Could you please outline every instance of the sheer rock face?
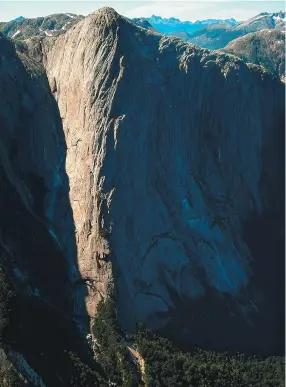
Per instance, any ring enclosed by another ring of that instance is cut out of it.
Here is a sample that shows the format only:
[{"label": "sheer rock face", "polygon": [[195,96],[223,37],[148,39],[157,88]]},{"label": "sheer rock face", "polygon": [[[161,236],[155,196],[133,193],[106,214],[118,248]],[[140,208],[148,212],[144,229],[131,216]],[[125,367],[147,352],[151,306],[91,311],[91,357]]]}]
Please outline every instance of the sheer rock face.
[{"label": "sheer rock face", "polygon": [[249,67],[237,58],[200,49],[174,38],[170,38],[138,28],[107,7],[89,16],[57,39],[45,39],[43,43],[43,62],[61,114],[68,149],[66,166],[70,181],[70,197],[76,229],[79,269],[90,286],[87,305],[90,315],[95,314],[97,301],[107,293],[108,283],[114,278],[119,318],[125,331],[134,332],[136,322],[144,320],[152,329],[164,329],[183,341],[220,348],[258,349],[263,338],[265,351],[274,351],[279,342],[277,314],[284,301],[277,298],[283,282],[277,276],[283,266],[283,248],[278,244],[282,241],[284,189],[283,155],[284,149],[284,91],[281,83],[256,66]]},{"label": "sheer rock face", "polygon": [[15,292],[15,296],[9,304],[9,323],[3,333],[3,305],[1,304],[1,346],[5,343],[5,350],[10,350],[7,354],[19,373],[23,375],[34,385],[42,385],[37,373],[47,386],[65,386],[70,385],[69,375],[66,364],[65,351],[77,353],[83,358],[89,353],[72,318],[85,313],[84,296],[76,284],[79,279],[76,261],[71,261],[76,255],[73,218],[68,195],[69,191],[69,183],[65,168],[66,148],[59,111],[50,89],[44,69],[25,54],[16,52],[13,44],[0,34],[0,94],[1,98],[0,111],[0,267],[4,269],[5,277]]},{"label": "sheer rock face", "polygon": [[[0,235],[1,264],[8,265],[8,270],[16,287],[18,282],[24,280],[28,295],[36,294],[57,304],[61,302],[63,307],[71,304],[71,292],[72,264],[70,261],[70,275],[67,271],[65,256],[75,257],[75,246],[72,233],[73,227],[72,213],[69,205],[68,196],[69,185],[65,169],[65,161],[66,147],[58,107],[52,95],[44,69],[30,58],[21,53],[17,54],[12,44],[1,35],[0,40],[0,83],[1,87],[0,126],[0,175],[1,180],[0,197],[1,212]],[[74,252],[65,254],[62,247],[66,245]],[[9,261],[5,261],[3,254],[9,256]],[[62,228],[67,233],[61,233]]]}]

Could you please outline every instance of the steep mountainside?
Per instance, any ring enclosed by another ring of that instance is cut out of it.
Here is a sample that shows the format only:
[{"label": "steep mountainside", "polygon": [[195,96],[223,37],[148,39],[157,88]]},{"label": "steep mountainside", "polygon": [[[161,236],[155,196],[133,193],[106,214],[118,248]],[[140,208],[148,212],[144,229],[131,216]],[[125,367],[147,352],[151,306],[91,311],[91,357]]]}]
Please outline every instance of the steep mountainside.
[{"label": "steep mountainside", "polygon": [[80,15],[71,14],[67,13],[68,14],[56,14],[45,17],[33,18],[34,19],[24,18],[18,18],[9,22],[5,23],[5,22],[0,23],[0,30],[5,36],[19,40],[20,39],[24,39],[35,36],[57,36],[63,33],[70,28],[76,23],[84,17]]},{"label": "steep mountainside", "polygon": [[280,78],[285,81],[285,32],[277,29],[268,30],[266,29],[255,33],[251,33],[230,42],[223,50],[224,51],[239,56],[245,61],[264,66],[269,71]]},{"label": "steep mountainside", "polygon": [[182,21],[178,19],[174,18],[163,18],[159,16],[153,15],[148,18],[143,18],[146,20],[157,30],[162,33],[169,35],[173,35],[179,33],[184,33],[191,34],[201,29],[206,26],[224,23],[231,26],[234,26],[238,23],[233,19],[227,19],[223,20],[219,19],[210,19],[193,21]]},{"label": "steep mountainside", "polygon": [[269,13],[265,12],[261,13],[258,15],[253,17],[237,26],[236,29],[241,30],[246,29],[247,33],[251,32],[255,32],[264,29],[281,28],[282,30],[285,26],[285,23],[286,19],[285,12],[279,11],[281,12],[275,13]]},{"label": "steep mountainside", "polygon": [[203,28],[190,36],[187,40],[190,42],[202,47],[210,49],[217,49],[225,47],[229,42],[237,38],[245,35],[249,33],[256,32],[265,29],[285,29],[285,13],[280,12],[278,13],[262,13],[250,19],[235,26],[231,26],[227,24],[220,24]]},{"label": "steep mountainside", "polygon": [[174,36],[186,41],[190,38],[191,34],[190,34],[186,32],[183,32],[180,31],[172,33],[172,36]]},{"label": "steep mountainside", "polygon": [[[68,178],[65,171],[66,146],[60,117],[57,105],[53,97],[43,68],[22,53],[17,54],[12,44],[0,34],[0,92],[1,96],[0,115],[0,244],[0,265],[4,270],[8,282],[16,295],[9,306],[10,311],[9,324],[3,337],[1,332],[1,349],[4,341],[8,357],[18,364],[17,369],[29,380],[37,380],[36,386],[68,386],[70,381],[69,374],[72,367],[71,362],[65,351],[71,351],[80,355],[87,352],[82,342],[74,319],[80,314],[84,314],[85,308],[76,281],[80,282],[75,257],[75,243],[73,218],[68,196],[69,190]],[[0,384],[4,386],[2,376],[3,367],[0,367]],[[2,305],[1,303],[0,324],[2,331]]]},{"label": "steep mountainside", "polygon": [[213,348],[276,353],[283,350],[283,326],[284,223],[284,85],[257,66],[247,65],[237,58],[197,48],[178,39],[165,36],[139,28],[107,7],[90,15],[58,38],[47,38],[42,41],[43,59],[51,89],[59,107],[68,148],[66,166],[70,181],[70,198],[74,217],[79,269],[89,288],[87,307],[90,315],[94,314],[98,300],[107,294],[109,285],[114,282],[118,317],[125,331],[134,332],[137,322],[144,321],[153,329],[160,329],[187,345],[193,343]]},{"label": "steep mountainside", "polygon": [[227,24],[216,24],[218,25],[213,25],[203,28],[195,33],[191,35],[187,38],[187,41],[199,46],[210,49],[217,49],[226,45],[230,41],[240,36],[240,32],[232,29],[232,27]]}]

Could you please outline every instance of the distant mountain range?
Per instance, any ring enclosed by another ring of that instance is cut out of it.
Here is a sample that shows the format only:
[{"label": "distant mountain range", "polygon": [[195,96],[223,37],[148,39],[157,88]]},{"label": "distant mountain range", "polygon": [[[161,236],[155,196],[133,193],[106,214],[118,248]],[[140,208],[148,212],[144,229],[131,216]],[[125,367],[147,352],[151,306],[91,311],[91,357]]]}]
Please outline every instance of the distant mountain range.
[{"label": "distant mountain range", "polygon": [[191,35],[186,36],[185,34],[178,37],[199,46],[210,49],[221,49],[224,51],[238,56],[246,62],[264,66],[269,71],[274,75],[280,77],[281,81],[285,81],[285,12],[271,13],[264,12],[245,21],[235,26],[231,26],[225,23],[221,24],[211,25],[202,29]]},{"label": "distant mountain range", "polygon": [[56,36],[60,35],[70,28],[85,16],[68,13],[64,14],[56,14],[50,15],[46,17],[30,18],[25,18],[22,16],[8,22],[0,22],[0,31],[7,37],[19,40],[21,40],[36,36]]},{"label": "distant mountain range", "polygon": [[181,39],[201,47],[214,50],[221,49],[226,52],[236,55],[248,62],[263,66],[274,75],[280,77],[284,82],[285,78],[285,12],[271,13],[263,12],[243,22],[238,22],[234,19],[210,19],[192,22],[188,21],[184,22],[174,18],[164,18],[154,15],[146,20],[157,30],[162,33],[175,36]]},{"label": "distant mountain range", "polygon": [[214,19],[198,20],[193,22],[191,21],[182,21],[176,18],[170,17],[172,18],[163,18],[159,16],[153,15],[148,18],[142,18],[149,22],[155,29],[162,33],[167,34],[181,33],[183,32],[189,34],[191,34],[199,30],[204,27],[215,24],[219,24],[224,23],[230,26],[235,26],[239,23],[235,19],[231,18],[232,19]]},{"label": "distant mountain range", "polygon": [[281,12],[277,13],[268,13],[264,12],[251,18],[248,20],[232,26],[226,23],[214,24],[205,27],[191,35],[185,36],[185,40],[186,40],[199,46],[210,49],[219,49],[225,47],[228,43],[237,38],[245,35],[249,33],[253,33],[265,29],[281,29],[285,28],[285,13]]},{"label": "distant mountain range", "polygon": [[[283,80],[285,79],[285,31],[285,12],[271,13],[263,12],[243,22],[237,22],[234,18],[226,19],[211,19],[192,21],[182,21],[174,17],[168,18],[164,18],[154,15],[148,18],[143,17],[131,19],[134,24],[150,31],[157,31],[164,34],[175,36],[183,40],[201,47],[214,50],[222,49],[227,52],[238,56],[247,62],[262,65],[269,71]],[[0,30],[5,36],[19,41],[34,37],[51,37],[60,35],[64,33],[78,22],[85,16],[66,13],[64,14],[54,14],[46,17],[30,18],[19,17],[6,23],[0,23]]]},{"label": "distant mountain range", "polygon": [[[54,14],[46,17],[30,18],[25,18],[21,16],[8,22],[0,23],[0,31],[6,36],[16,38],[17,40],[34,36],[56,36],[63,33],[78,21],[82,19],[84,16],[66,13],[67,14]],[[239,23],[234,19],[214,19],[198,20],[194,22],[188,21],[184,21],[174,18],[164,18],[154,15],[149,18],[137,18],[131,19],[135,24],[143,28],[156,30],[164,34],[173,35],[177,35],[187,40],[188,36],[204,27],[216,24],[225,23],[230,26],[235,26]],[[181,34],[186,34],[185,36],[181,36]]]}]

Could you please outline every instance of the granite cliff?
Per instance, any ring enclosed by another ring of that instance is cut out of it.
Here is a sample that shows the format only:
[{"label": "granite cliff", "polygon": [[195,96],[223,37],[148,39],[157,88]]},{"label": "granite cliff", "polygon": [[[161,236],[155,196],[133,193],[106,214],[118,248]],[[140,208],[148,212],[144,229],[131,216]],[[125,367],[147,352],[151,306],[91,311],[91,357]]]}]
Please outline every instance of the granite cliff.
[{"label": "granite cliff", "polygon": [[[65,168],[66,147],[59,110],[50,89],[44,69],[36,62],[22,53],[16,52],[13,44],[0,34],[0,92],[1,98],[0,117],[0,267],[4,270],[6,281],[15,294],[9,306],[9,323],[3,334],[3,278],[1,274],[0,346],[5,345],[5,353],[28,383],[16,385],[44,386],[44,382],[51,386],[68,386],[67,370],[71,362],[64,351],[84,354],[88,353],[80,337],[76,321],[79,315],[86,316],[83,297],[74,299],[74,288],[80,279],[76,261],[70,261],[67,257],[75,257],[74,223],[69,198],[69,183]],[[2,362],[0,372],[0,382],[4,387],[11,384],[4,384]],[[54,370],[51,374],[49,367]]]},{"label": "granite cliff", "polygon": [[111,9],[105,8],[90,15],[57,39],[45,39],[43,43],[43,61],[52,90],[59,107],[68,149],[66,166],[70,181],[70,197],[76,229],[79,270],[89,285],[87,308],[90,315],[95,314],[97,301],[108,293],[108,284],[114,283],[119,321],[127,332],[133,332],[137,322],[143,320],[152,328],[165,330],[185,342],[220,348],[234,348],[246,350],[276,351],[279,346],[282,326],[283,297],[281,292],[283,261],[284,167],[284,89],[281,83],[259,67],[245,64],[237,58],[194,47],[179,40],[139,28]]},{"label": "granite cliff", "polygon": [[[144,321],[150,329],[160,330],[181,344],[268,354],[279,354],[283,345],[284,207],[284,84],[258,66],[248,65],[236,57],[195,47],[181,40],[138,27],[109,8],[103,8],[80,21],[60,37],[47,37],[29,45],[17,54],[11,43],[1,37],[1,87],[2,93],[1,118],[1,166],[13,188],[3,189],[1,203],[12,223],[0,225],[7,235],[2,244],[15,250],[21,268],[26,259],[21,252],[36,251],[23,243],[34,243],[32,236],[41,243],[39,248],[47,252],[51,249],[50,259],[43,254],[43,264],[36,270],[39,258],[27,263],[28,278],[35,296],[42,294],[69,316],[73,316],[82,329],[86,328],[85,307],[90,317],[95,315],[98,302],[114,288],[118,319],[126,333],[135,332],[137,322]],[[21,206],[32,215],[24,216],[20,236],[12,232],[12,225],[18,224],[8,203],[12,189],[19,193]],[[43,227],[43,236],[37,233]],[[33,229],[26,228],[33,222]]]}]

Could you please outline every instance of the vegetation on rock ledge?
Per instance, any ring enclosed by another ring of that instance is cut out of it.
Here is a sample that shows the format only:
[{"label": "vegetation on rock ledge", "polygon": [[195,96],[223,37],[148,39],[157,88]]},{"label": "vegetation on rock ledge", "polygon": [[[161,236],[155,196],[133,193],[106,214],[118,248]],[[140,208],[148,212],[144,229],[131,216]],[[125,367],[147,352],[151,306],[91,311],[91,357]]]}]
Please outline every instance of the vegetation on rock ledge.
[{"label": "vegetation on rock ledge", "polygon": [[109,382],[116,386],[129,387],[137,387],[142,385],[138,377],[136,367],[132,362],[130,354],[124,341],[124,335],[117,322],[115,308],[115,302],[110,298],[105,301],[103,301],[99,304],[98,313],[94,321],[93,332],[96,338],[98,347],[98,355],[97,360],[105,372],[108,376]]}]

